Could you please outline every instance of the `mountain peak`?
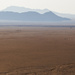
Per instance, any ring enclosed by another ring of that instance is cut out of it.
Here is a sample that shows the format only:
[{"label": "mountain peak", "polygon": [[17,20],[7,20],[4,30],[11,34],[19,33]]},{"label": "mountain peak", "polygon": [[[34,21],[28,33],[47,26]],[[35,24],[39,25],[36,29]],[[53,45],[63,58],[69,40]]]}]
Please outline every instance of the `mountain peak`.
[{"label": "mountain peak", "polygon": [[32,11],[37,12],[41,14],[51,11],[47,9],[33,9],[22,7],[15,6],[11,6],[6,8],[2,11],[9,11],[22,13],[23,12],[27,12]]}]

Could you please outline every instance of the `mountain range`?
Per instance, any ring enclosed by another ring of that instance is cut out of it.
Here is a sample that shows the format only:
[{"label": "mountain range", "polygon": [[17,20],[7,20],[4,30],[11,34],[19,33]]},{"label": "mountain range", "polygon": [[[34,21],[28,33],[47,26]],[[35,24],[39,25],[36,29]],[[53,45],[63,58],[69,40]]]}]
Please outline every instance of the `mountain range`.
[{"label": "mountain range", "polygon": [[52,12],[50,11],[51,12],[47,12],[43,14],[42,14],[35,12],[25,12],[21,13],[13,12],[0,12],[0,20],[14,20],[27,21],[58,21],[71,20],[67,18],[63,18],[56,15]]},{"label": "mountain range", "polygon": [[[48,9],[33,9],[22,7],[15,6],[12,6],[8,7],[1,11],[7,11],[18,12],[19,13],[32,11],[37,12],[41,14],[51,11]],[[56,12],[52,11],[54,13],[59,16],[68,18],[73,19],[75,19],[75,14],[68,14]]]},{"label": "mountain range", "polygon": [[13,6],[11,7],[9,7],[5,9],[2,11],[0,11],[0,20],[14,20],[27,21],[60,21],[71,20],[69,18],[61,17],[57,15],[51,11],[50,11],[47,9],[42,10],[40,9],[33,9],[21,7],[17,7]]},{"label": "mountain range", "polygon": [[20,13],[25,12],[34,11],[32,12],[37,12],[41,14],[51,11],[47,9],[33,9],[22,7],[15,6],[11,6],[9,7],[8,7],[2,10],[3,11],[16,12]]}]

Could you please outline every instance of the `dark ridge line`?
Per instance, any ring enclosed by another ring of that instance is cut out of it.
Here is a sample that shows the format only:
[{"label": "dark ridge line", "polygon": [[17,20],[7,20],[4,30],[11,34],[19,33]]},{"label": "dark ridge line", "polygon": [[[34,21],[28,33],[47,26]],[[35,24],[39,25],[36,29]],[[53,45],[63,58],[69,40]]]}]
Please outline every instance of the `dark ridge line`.
[{"label": "dark ridge line", "polygon": [[0,25],[0,27],[72,27],[70,28],[75,27],[75,25],[60,25],[62,26],[58,25]]}]

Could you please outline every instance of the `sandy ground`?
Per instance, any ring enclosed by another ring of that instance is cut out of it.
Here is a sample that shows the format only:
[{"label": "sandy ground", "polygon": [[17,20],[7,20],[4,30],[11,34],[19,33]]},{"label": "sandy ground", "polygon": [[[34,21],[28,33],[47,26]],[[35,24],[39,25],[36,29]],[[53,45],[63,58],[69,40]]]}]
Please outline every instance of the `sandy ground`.
[{"label": "sandy ground", "polygon": [[[58,27],[54,28],[56,27],[48,27],[50,28],[46,27],[0,27],[0,74],[2,73],[6,73],[14,70],[17,69],[28,67],[38,67],[40,68],[41,66],[48,67],[53,67],[58,65],[67,64],[72,64],[70,63],[74,64],[75,62],[75,28],[63,27],[62,28]],[[13,75],[18,75],[16,74],[12,74]],[[23,74],[21,75],[25,75],[27,74]],[[12,75],[10,74],[8,74],[8,75]],[[55,75],[57,74],[52,74]],[[75,73],[73,74],[75,75]],[[61,75],[60,73],[59,75]],[[65,75],[64,73],[63,75]],[[75,69],[74,70],[75,72]]]}]

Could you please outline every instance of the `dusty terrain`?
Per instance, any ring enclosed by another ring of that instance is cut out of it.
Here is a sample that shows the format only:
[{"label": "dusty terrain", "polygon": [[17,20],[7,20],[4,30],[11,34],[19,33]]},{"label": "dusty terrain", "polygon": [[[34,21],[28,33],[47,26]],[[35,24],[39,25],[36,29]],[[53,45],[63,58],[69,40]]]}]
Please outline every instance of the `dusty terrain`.
[{"label": "dusty terrain", "polygon": [[75,28],[63,27],[45,27],[0,27],[0,75],[75,75]]}]

